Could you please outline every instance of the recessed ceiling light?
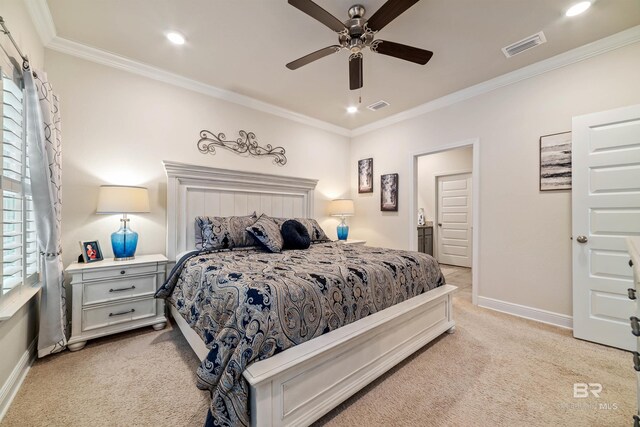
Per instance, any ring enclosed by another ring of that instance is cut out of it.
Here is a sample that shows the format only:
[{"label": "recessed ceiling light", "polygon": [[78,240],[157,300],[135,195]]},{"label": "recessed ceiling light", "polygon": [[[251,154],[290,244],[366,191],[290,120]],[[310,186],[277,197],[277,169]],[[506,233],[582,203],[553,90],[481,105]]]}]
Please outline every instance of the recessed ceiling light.
[{"label": "recessed ceiling light", "polygon": [[175,32],[170,32],[166,34],[167,39],[174,44],[179,45],[185,44],[185,40],[184,36],[179,33]]},{"label": "recessed ceiling light", "polygon": [[586,11],[591,5],[591,1],[582,1],[571,6],[564,14],[568,17],[572,17],[580,14]]},{"label": "recessed ceiling light", "polygon": [[358,107],[354,106],[350,106],[347,108],[347,112],[351,114],[353,114],[357,112],[358,111]]}]

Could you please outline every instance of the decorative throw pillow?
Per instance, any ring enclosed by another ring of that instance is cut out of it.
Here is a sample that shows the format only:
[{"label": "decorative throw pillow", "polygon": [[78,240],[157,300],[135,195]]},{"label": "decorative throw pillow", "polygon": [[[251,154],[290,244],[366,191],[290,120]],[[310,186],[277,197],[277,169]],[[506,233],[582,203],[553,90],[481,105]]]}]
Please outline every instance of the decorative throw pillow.
[{"label": "decorative throw pillow", "polygon": [[285,249],[306,249],[311,245],[311,240],[307,229],[303,224],[296,220],[287,220],[282,224],[281,229]]},{"label": "decorative throw pillow", "polygon": [[255,222],[257,218],[256,213],[246,216],[214,217],[195,217],[195,235],[196,249],[207,250],[228,249],[252,246],[256,246],[253,238],[247,233],[246,228]]},{"label": "decorative throw pillow", "polygon": [[283,238],[278,224],[271,218],[263,214],[255,223],[247,227],[246,229],[254,238],[271,252],[281,252],[284,244]]},{"label": "decorative throw pillow", "polygon": [[[315,219],[303,218],[292,218],[305,226],[312,242],[325,242],[330,240],[324,231]],[[290,218],[274,218],[274,220],[280,227]]]},{"label": "decorative throw pillow", "polygon": [[308,225],[302,222],[306,226],[308,230],[311,229],[310,236],[312,242],[326,242],[331,240],[329,238],[319,224],[316,219],[306,219]]}]

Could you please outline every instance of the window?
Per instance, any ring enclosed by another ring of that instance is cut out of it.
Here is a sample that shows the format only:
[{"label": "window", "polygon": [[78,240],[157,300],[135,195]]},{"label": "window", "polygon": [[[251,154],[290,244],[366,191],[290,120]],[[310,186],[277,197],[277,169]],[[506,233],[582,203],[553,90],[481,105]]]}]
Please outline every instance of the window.
[{"label": "window", "polygon": [[2,120],[2,166],[0,178],[2,194],[2,244],[0,248],[0,275],[2,282],[1,298],[22,285],[29,285],[37,282],[39,269],[33,203],[31,195],[28,162],[26,153],[24,96],[21,82],[8,77],[0,68],[2,96],[1,112]]}]

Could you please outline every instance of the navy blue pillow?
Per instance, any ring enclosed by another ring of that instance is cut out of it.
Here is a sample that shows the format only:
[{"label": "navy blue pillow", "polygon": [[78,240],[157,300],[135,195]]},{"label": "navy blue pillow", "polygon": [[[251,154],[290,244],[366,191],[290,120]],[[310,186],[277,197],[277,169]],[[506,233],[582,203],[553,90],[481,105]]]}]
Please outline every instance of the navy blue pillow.
[{"label": "navy blue pillow", "polygon": [[305,249],[309,248],[311,241],[307,228],[301,222],[294,220],[286,220],[281,227],[281,232],[284,242],[284,249]]}]

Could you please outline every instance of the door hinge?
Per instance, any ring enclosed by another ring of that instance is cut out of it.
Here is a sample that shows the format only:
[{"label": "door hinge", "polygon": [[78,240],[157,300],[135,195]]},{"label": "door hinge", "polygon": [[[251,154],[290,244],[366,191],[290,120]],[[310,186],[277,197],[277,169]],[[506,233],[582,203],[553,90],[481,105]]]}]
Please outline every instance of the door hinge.
[{"label": "door hinge", "polygon": [[631,318],[630,316],[630,323],[632,331],[632,334],[637,337],[640,337],[640,321],[636,316],[632,316]]}]

